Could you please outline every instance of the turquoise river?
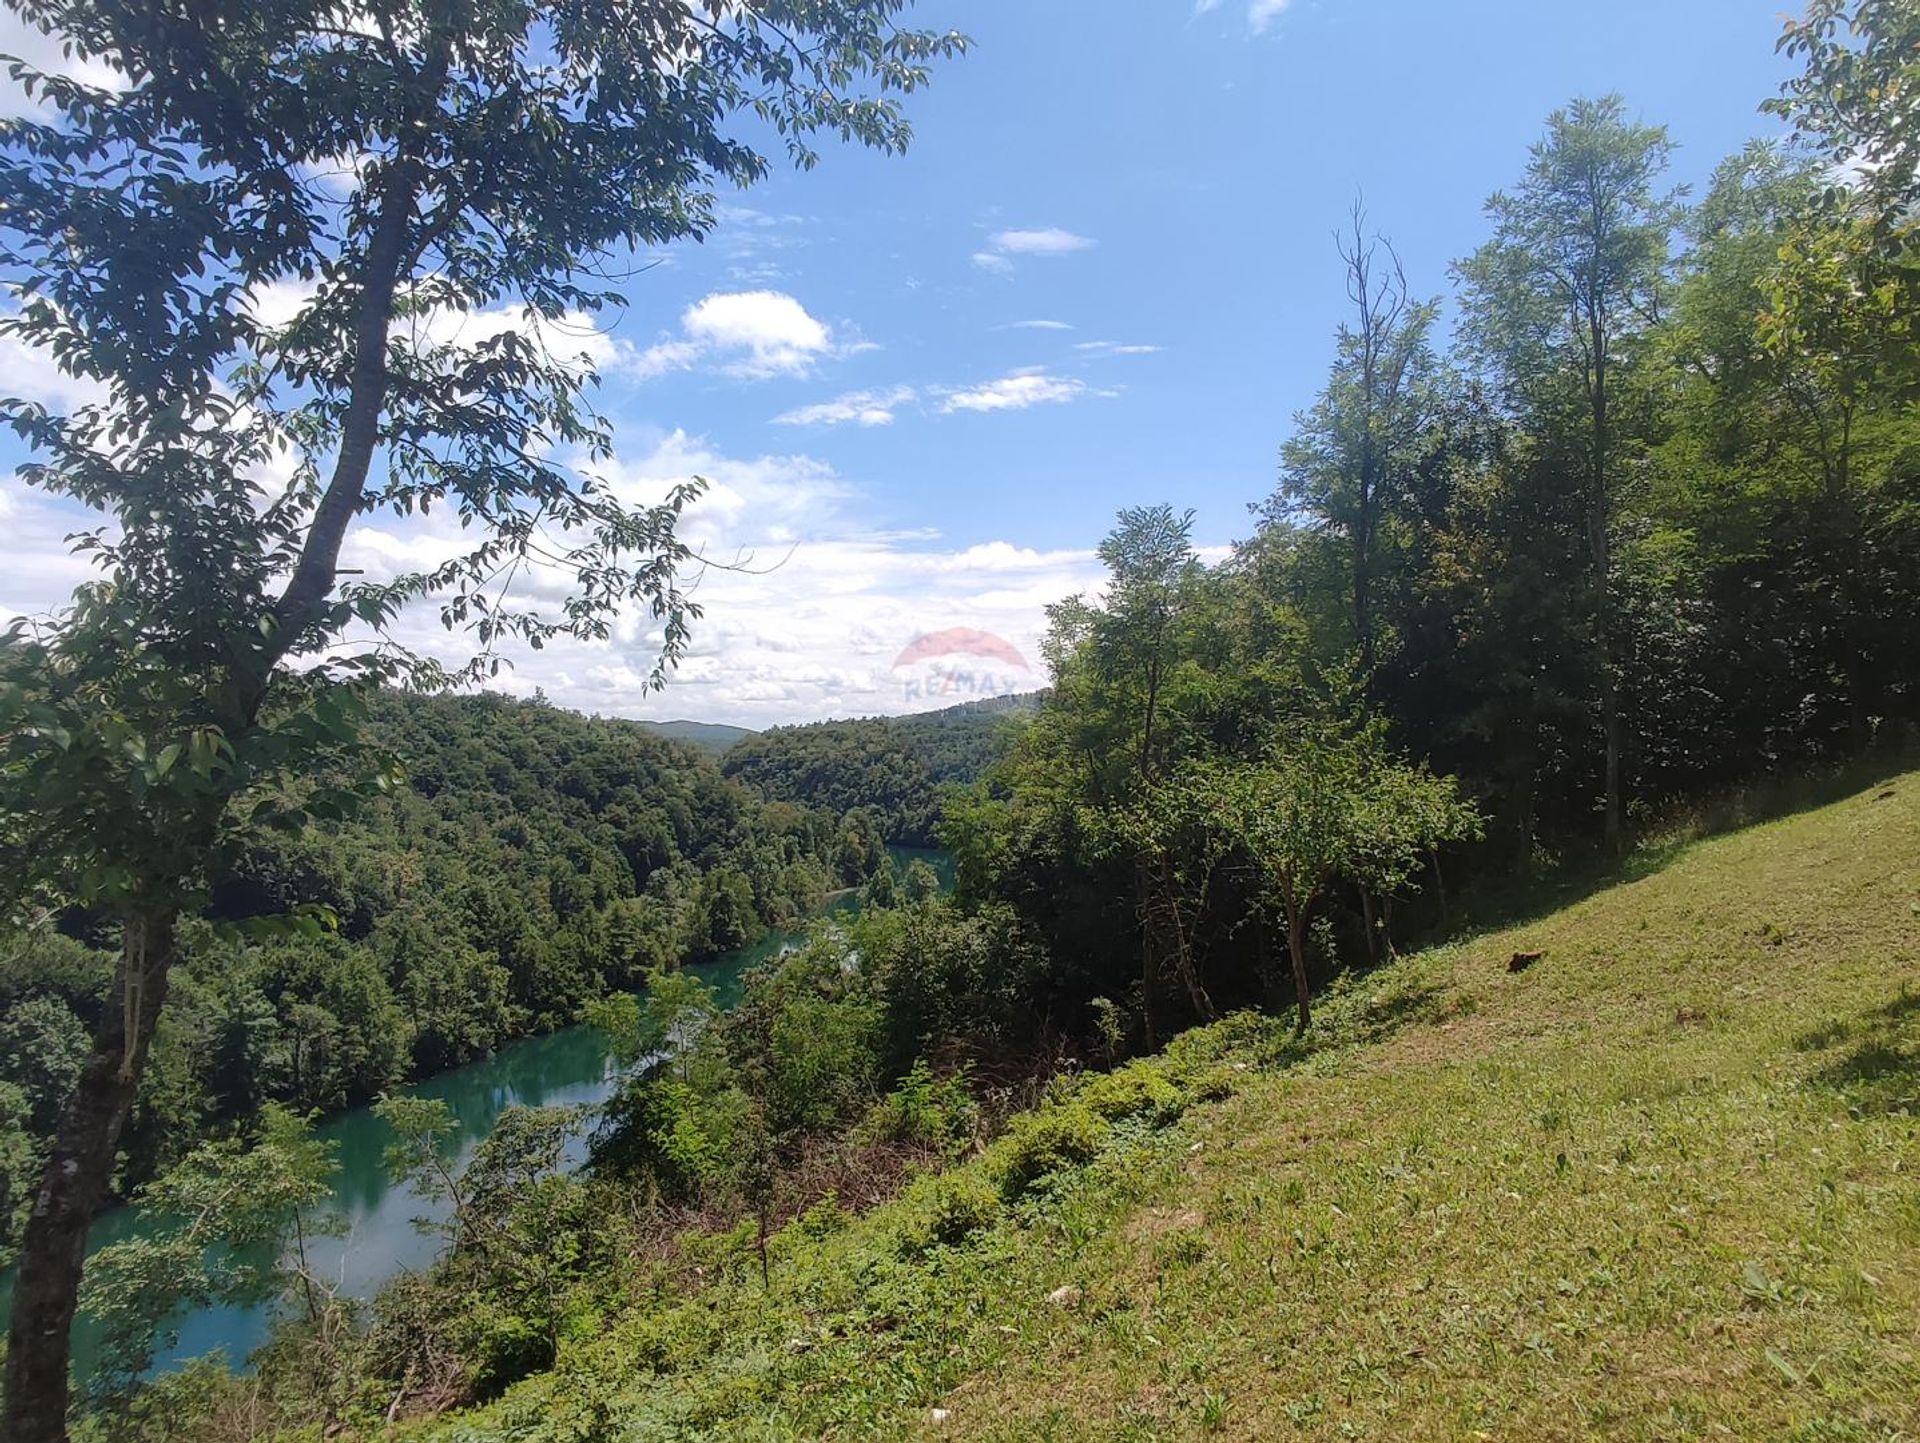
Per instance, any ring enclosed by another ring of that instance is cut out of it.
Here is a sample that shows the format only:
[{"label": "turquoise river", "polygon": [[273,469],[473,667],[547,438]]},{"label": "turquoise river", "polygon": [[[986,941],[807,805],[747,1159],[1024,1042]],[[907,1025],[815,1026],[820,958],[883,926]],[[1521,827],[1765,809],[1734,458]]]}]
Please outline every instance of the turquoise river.
[{"label": "turquoise river", "polygon": [[[368,1300],[390,1279],[432,1263],[439,1241],[415,1220],[436,1220],[436,1208],[388,1177],[384,1157],[392,1132],[371,1110],[360,1108],[332,1117],[317,1127],[318,1136],[335,1144],[338,1167],[332,1205],[345,1233],[309,1242],[309,1256],[321,1276],[338,1281],[342,1294]],[[578,1026],[505,1045],[492,1055],[409,1086],[407,1093],[445,1101],[457,1125],[451,1144],[462,1163],[487,1136],[506,1107],[587,1107],[606,1101],[621,1076],[601,1033]],[[184,1313],[169,1328],[178,1332],[155,1352],[158,1369],[219,1350],[237,1365],[268,1338],[272,1307],[213,1306]],[[745,972],[795,945],[800,934],[775,932],[751,946],[689,968],[715,988],[724,1007],[738,1001]],[[90,1252],[139,1233],[142,1225],[137,1208],[119,1208],[100,1217],[92,1231]],[[83,1314],[74,1325],[75,1370],[84,1377],[92,1367],[98,1340]],[[899,867],[919,856],[932,862],[947,885],[951,864],[943,854],[895,849]],[[827,913],[857,910],[857,894],[844,893],[829,901]],[[11,1277],[0,1275],[0,1311],[10,1303]]]}]

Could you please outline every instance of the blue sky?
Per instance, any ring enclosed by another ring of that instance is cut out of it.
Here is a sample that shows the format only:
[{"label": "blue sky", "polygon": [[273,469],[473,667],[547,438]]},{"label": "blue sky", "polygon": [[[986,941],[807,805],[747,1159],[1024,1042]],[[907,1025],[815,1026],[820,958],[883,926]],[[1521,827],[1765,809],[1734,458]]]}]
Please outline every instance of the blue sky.
[{"label": "blue sky", "polygon": [[[1198,540],[1217,547],[1248,531],[1247,505],[1271,489],[1279,444],[1322,380],[1344,297],[1330,234],[1357,193],[1400,251],[1416,291],[1451,298],[1447,265],[1484,239],[1483,199],[1518,176],[1545,114],[1574,95],[1619,91],[1643,120],[1667,124],[1679,146],[1673,180],[1698,185],[1721,157],[1776,124],[1756,111],[1786,73],[1773,48],[1780,8],[1766,0],[1291,0],[921,0],[915,21],[967,31],[977,48],[909,102],[917,140],[905,159],[828,149],[821,167],[729,198],[726,222],[704,245],[677,247],[625,286],[631,310],[604,334],[578,340],[603,369],[602,406],[620,430],[616,473],[638,497],[691,473],[715,482],[693,528],[713,556],[751,555],[763,575],[711,574],[700,589],[709,613],[691,661],[664,697],[640,691],[651,638],[636,620],[608,644],[523,657],[508,686],[601,712],[767,723],[924,707],[943,673],[904,677],[890,663],[916,634],[964,626],[1005,635],[1033,664],[1029,675],[995,662],[987,687],[1035,685],[1044,603],[1098,581],[1091,550],[1121,505],[1167,500],[1196,510]],[[44,504],[9,481],[0,491],[0,612],[50,606],[73,577]],[[424,528],[375,518],[349,550],[367,568],[408,565],[448,541]],[[450,656],[449,642],[422,616],[418,642]]]}]

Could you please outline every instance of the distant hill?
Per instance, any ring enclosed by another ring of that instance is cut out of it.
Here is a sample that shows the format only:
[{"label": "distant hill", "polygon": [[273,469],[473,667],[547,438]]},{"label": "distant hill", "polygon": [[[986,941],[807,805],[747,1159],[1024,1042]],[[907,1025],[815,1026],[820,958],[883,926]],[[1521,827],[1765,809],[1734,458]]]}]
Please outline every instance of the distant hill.
[{"label": "distant hill", "polygon": [[656,735],[687,743],[712,756],[719,757],[739,742],[756,734],[752,729],[732,725],[688,720],[654,721],[638,721],[640,727]]},{"label": "distant hill", "polygon": [[758,734],[728,752],[722,764],[726,775],[748,783],[768,799],[788,801],[842,814],[858,808],[873,812],[888,842],[916,847],[935,844],[942,787],[971,784],[1003,753],[1020,716],[1037,708],[1038,694],[972,701],[938,711],[897,717],[874,717],[776,728]]}]

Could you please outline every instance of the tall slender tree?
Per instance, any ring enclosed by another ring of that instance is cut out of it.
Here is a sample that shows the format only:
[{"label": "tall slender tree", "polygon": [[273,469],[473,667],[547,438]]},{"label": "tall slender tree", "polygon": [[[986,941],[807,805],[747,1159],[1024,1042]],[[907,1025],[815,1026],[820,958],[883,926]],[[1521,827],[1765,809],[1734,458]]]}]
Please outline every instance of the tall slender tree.
[{"label": "tall slender tree", "polygon": [[1281,487],[1260,512],[1266,520],[1284,523],[1299,517],[1337,533],[1345,549],[1348,610],[1363,678],[1373,677],[1379,644],[1380,610],[1376,597],[1383,529],[1392,515],[1406,471],[1412,463],[1432,359],[1429,341],[1438,306],[1413,297],[1399,256],[1389,240],[1369,232],[1365,210],[1355,202],[1347,230],[1334,237],[1345,270],[1350,316],[1338,329],[1332,375],[1313,407],[1296,418],[1296,432],[1283,448]]},{"label": "tall slender tree", "polygon": [[1467,339],[1538,425],[1576,425],[1583,434],[1583,496],[1604,757],[1603,805],[1606,842],[1617,850],[1624,836],[1623,781],[1624,725],[1621,709],[1613,588],[1615,524],[1623,445],[1613,411],[1623,353],[1659,316],[1669,281],[1670,238],[1677,216],[1674,198],[1659,188],[1672,148],[1665,129],[1631,122],[1619,96],[1579,100],[1551,115],[1519,186],[1486,202],[1495,237],[1458,268],[1468,290]]},{"label": "tall slender tree", "polygon": [[[899,104],[962,39],[898,26],[905,0],[252,0],[12,0],[20,16],[120,80],[109,88],[12,64],[38,106],[0,131],[0,274],[21,300],[0,326],[95,394],[63,415],[14,399],[4,416],[35,456],[23,479],[96,515],[80,544],[101,570],[62,616],[0,635],[0,896],[10,912],[53,897],[114,915],[123,939],[118,975],[32,1205],[15,1291],[0,1437],[45,1443],[65,1433],[70,1325],[90,1221],[102,1201],[166,993],[180,918],[199,904],[208,856],[246,827],[325,816],[346,798],[318,794],[307,776],[354,752],[353,686],[432,669],[410,664],[386,629],[410,602],[436,604],[447,627],[473,633],[483,673],[505,641],[604,636],[622,612],[650,618],[670,664],[696,615],[678,580],[693,558],[675,530],[692,490],[635,496],[601,478],[612,435],[588,404],[593,367],[571,338],[618,298],[603,276],[647,247],[707,233],[718,191],[767,174],[762,136],[807,168],[817,133],[897,152],[910,138]],[[458,518],[469,547],[436,567],[376,579],[342,569],[354,523],[378,510],[407,515],[439,506]],[[536,567],[567,594],[545,610],[520,583]]]}]

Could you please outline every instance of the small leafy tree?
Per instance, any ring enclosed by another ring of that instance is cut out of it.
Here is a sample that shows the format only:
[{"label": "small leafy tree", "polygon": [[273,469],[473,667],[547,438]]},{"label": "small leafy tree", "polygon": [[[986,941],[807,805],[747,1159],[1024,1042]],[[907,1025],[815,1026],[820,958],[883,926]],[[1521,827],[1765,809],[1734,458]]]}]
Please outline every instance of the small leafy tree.
[{"label": "small leafy tree", "polygon": [[582,1128],[580,1109],[507,1107],[468,1161],[456,1171],[448,1144],[456,1125],[443,1101],[395,1096],[375,1109],[396,1131],[386,1159],[392,1177],[448,1209],[444,1221],[428,1225],[446,1241],[438,1275],[463,1305],[448,1324],[480,1390],[492,1391],[553,1360],[567,1314],[569,1294],[589,1259],[589,1216],[582,1188],[566,1166],[568,1146]]},{"label": "small leafy tree", "polygon": [[314,1138],[309,1121],[272,1103],[262,1111],[259,1137],[251,1146],[239,1140],[204,1144],[142,1190],[135,1202],[146,1225],[140,1233],[102,1249],[91,1262],[82,1306],[103,1329],[99,1366],[89,1386],[97,1402],[110,1405],[123,1400],[148,1370],[169,1322],[182,1310],[295,1297],[312,1324],[333,1308],[332,1296],[307,1264],[306,1241],[339,1225],[323,1213],[335,1171],[334,1146]]},{"label": "small leafy tree", "polygon": [[1374,727],[1349,736],[1325,729],[1307,729],[1285,742],[1264,762],[1215,768],[1206,784],[1222,830],[1236,837],[1264,870],[1285,912],[1300,1034],[1312,1025],[1306,957],[1309,928],[1315,909],[1336,879],[1344,877],[1383,886],[1403,883],[1419,860],[1439,844],[1474,834],[1477,815],[1457,797],[1454,783],[1391,757]]},{"label": "small leafy tree", "polygon": [[[251,825],[324,819],[352,799],[306,780],[353,753],[356,684],[436,672],[399,652],[385,630],[409,603],[426,601],[479,645],[469,676],[491,671],[503,642],[603,637],[623,611],[650,618],[671,664],[696,614],[678,580],[692,558],[675,529],[693,489],[637,499],[599,479],[612,435],[588,404],[593,366],[563,339],[620,298],[601,278],[641,249],[708,233],[719,188],[758,181],[771,164],[745,133],[770,138],[805,168],[817,133],[897,152],[910,136],[898,102],[964,41],[896,24],[909,0],[562,0],[218,0],[132,5],[115,0],[15,0],[21,17],[124,79],[117,89],[12,66],[40,108],[0,131],[0,273],[20,298],[0,331],[42,352],[94,396],[61,415],[20,399],[0,411],[35,455],[24,480],[95,514],[77,544],[101,569],[60,617],[0,633],[0,908],[80,903],[120,919],[121,970],[45,1171],[21,1250],[0,1431],[13,1443],[47,1443],[65,1432],[68,1337],[88,1225],[101,1202],[166,991],[180,917],[198,905],[208,855]],[[468,546],[442,564],[385,578],[342,573],[342,554],[356,521],[378,510],[406,517],[438,507],[461,522]],[[565,601],[546,610],[513,589],[535,567],[568,583]]]},{"label": "small leafy tree", "polygon": [[630,1067],[640,1063],[689,1083],[701,1069],[703,1046],[712,1042],[707,1030],[720,1011],[715,990],[694,972],[661,967],[648,972],[644,998],[625,992],[591,1003],[585,1010],[585,1021],[607,1035],[619,1060]]}]

